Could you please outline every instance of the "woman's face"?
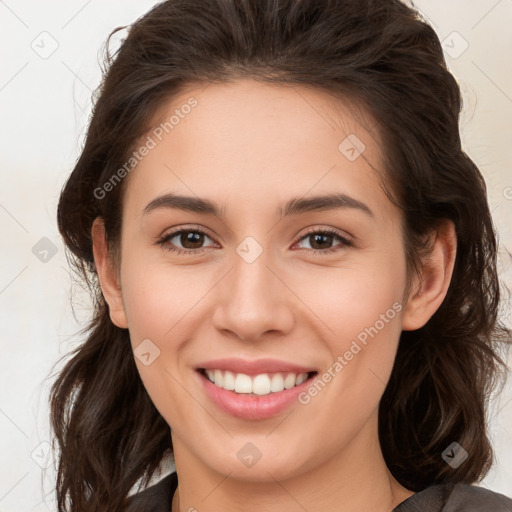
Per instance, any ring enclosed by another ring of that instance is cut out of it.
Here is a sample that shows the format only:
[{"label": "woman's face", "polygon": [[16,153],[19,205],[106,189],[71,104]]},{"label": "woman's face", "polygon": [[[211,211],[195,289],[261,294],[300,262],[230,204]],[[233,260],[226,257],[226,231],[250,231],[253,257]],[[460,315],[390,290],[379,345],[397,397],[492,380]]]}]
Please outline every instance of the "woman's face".
[{"label": "woman's face", "polygon": [[[227,84],[190,87],[159,111],[152,130],[142,141],[149,149],[129,176],[124,200],[119,277],[123,303],[110,311],[117,326],[128,327],[139,373],[153,402],[171,428],[176,457],[209,470],[248,480],[281,479],[299,474],[377,442],[377,408],[390,374],[405,315],[406,264],[401,232],[402,214],[389,200],[380,186],[381,158],[378,136],[369,117],[352,116],[346,105],[312,88],[280,86],[242,80]],[[226,390],[209,381],[201,368],[207,368],[229,388],[235,384],[237,390]],[[296,388],[293,375],[318,372]],[[192,208],[204,202],[215,206],[217,215],[211,207]],[[157,126],[175,116],[166,130]],[[172,200],[183,195],[189,200]]]}]

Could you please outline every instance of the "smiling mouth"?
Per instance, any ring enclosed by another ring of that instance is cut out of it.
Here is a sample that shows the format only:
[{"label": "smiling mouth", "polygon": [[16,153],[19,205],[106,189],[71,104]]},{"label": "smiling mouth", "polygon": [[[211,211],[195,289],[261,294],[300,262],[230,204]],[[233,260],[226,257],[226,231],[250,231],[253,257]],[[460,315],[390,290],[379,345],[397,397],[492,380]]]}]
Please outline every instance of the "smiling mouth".
[{"label": "smiling mouth", "polygon": [[259,396],[282,392],[282,391],[296,387],[313,378],[319,372],[315,371],[301,373],[283,372],[263,373],[251,376],[243,373],[237,373],[226,370],[199,368],[197,371],[206,379],[213,383],[214,385],[227,391],[231,391],[237,394],[253,396]]}]

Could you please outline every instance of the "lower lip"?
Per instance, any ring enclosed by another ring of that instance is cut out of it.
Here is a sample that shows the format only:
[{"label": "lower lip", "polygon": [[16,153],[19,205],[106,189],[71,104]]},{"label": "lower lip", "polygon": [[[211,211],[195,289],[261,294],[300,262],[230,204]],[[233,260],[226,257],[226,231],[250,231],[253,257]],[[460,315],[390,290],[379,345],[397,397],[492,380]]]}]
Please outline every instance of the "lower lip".
[{"label": "lower lip", "polygon": [[278,414],[291,406],[294,402],[298,402],[298,395],[310,385],[316,374],[309,378],[301,384],[290,389],[286,389],[280,392],[272,392],[266,395],[239,394],[233,391],[229,391],[219,387],[213,383],[204,375],[200,372],[196,371],[207,394],[218,407],[225,412],[238,418],[253,420],[259,420],[268,418]]}]

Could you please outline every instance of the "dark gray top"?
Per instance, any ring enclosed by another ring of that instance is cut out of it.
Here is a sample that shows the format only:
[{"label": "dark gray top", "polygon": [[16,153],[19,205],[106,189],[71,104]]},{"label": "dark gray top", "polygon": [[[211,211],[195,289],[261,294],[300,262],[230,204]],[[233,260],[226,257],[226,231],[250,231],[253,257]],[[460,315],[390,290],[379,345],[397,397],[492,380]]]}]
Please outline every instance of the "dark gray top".
[{"label": "dark gray top", "polygon": [[[392,512],[512,512],[512,499],[487,489],[471,485],[461,484],[441,484],[430,487],[414,494],[397,506]],[[177,486],[177,473],[173,472],[155,484],[130,497],[126,512],[171,512],[172,499]]]}]

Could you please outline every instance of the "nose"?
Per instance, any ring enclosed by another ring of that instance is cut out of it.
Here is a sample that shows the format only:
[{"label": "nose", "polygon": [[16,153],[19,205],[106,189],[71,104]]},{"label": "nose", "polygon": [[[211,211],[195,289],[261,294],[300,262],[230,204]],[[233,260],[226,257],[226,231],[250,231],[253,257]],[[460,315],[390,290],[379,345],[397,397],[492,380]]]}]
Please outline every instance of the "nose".
[{"label": "nose", "polygon": [[276,265],[271,263],[265,251],[255,261],[249,262],[235,254],[232,267],[219,284],[217,299],[213,319],[214,326],[224,334],[228,333],[245,341],[257,341],[266,333],[285,334],[291,331],[294,322],[293,311],[293,293],[285,286],[286,278]]}]

